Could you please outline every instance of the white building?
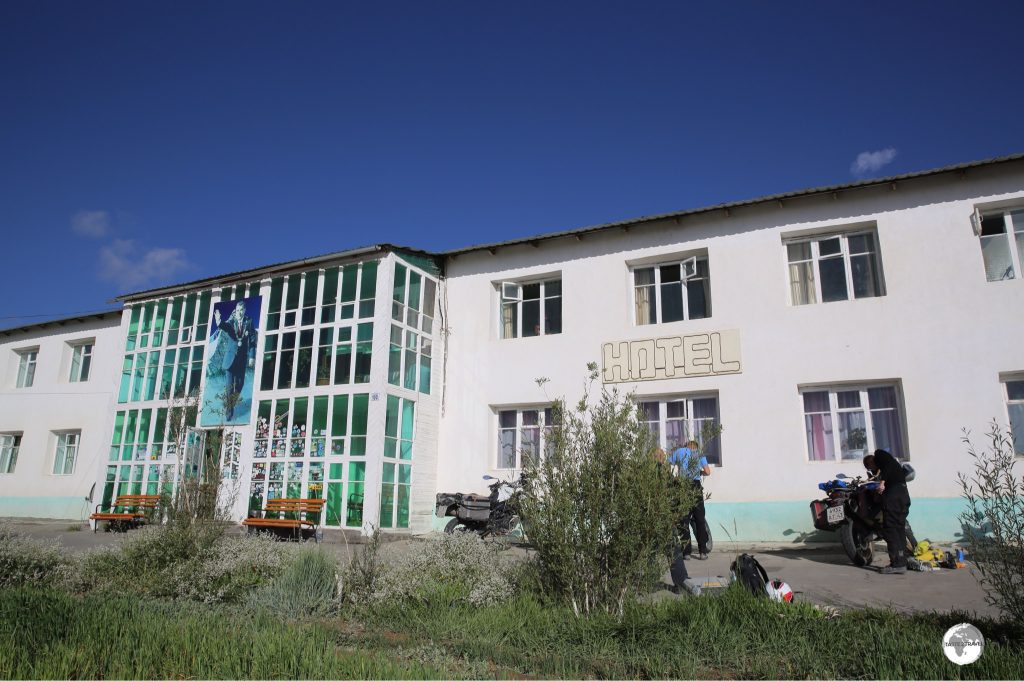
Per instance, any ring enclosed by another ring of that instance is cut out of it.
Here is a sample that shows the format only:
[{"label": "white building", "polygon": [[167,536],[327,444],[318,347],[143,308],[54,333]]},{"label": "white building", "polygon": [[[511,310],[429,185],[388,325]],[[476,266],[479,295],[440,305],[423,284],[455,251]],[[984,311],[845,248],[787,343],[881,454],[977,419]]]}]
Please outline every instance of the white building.
[{"label": "white building", "polygon": [[[156,492],[162,480],[177,475],[178,447],[168,428],[179,406],[222,390],[231,354],[210,343],[218,301],[226,319],[238,300],[246,300],[258,343],[238,416],[187,416],[199,428],[225,429],[224,471],[241,492],[234,513],[240,519],[275,496],[326,498],[325,526],[417,531],[439,526],[433,503],[436,491],[484,491],[483,475],[515,476],[523,448],[542,451],[547,408],[555,397],[578,398],[589,362],[598,362],[603,383],[633,394],[667,450],[709,422],[723,425],[722,437],[704,448],[716,467],[707,484],[712,531],[745,540],[814,541],[808,502],[820,495],[817,484],[839,472],[859,473],[863,454],[881,446],[915,464],[910,521],[919,538],[955,539],[960,535],[957,472],[969,470],[961,428],[981,434],[992,420],[1024,427],[1024,154],[896,177],[803,191],[435,254],[382,245],[229,274],[126,296],[117,349],[121,370],[103,369],[109,406],[81,425],[47,422],[40,430],[45,453],[66,428],[104,432],[94,470],[104,500],[124,492]],[[16,382],[16,354],[42,342],[27,336],[8,342],[7,382]],[[49,496],[53,479],[39,477],[17,487],[41,498]],[[19,471],[28,445],[29,426],[0,420],[0,433],[24,433]],[[24,414],[40,409],[28,399],[4,402]],[[35,467],[53,469],[53,456]],[[4,387],[18,398],[32,393]]]},{"label": "white building", "polygon": [[111,400],[120,340],[120,310],[111,312],[58,320],[0,331],[0,517],[31,517],[82,520],[92,512],[88,500],[100,461],[105,457],[111,410]]},{"label": "white building", "polygon": [[[439,444],[439,485],[446,489],[479,488],[482,474],[508,476],[521,446],[542,447],[545,405],[555,396],[580,397],[588,360],[600,363],[603,381],[634,393],[668,449],[677,435],[709,418],[720,421],[724,430],[710,452],[716,465],[704,488],[712,494],[707,513],[714,532],[751,540],[796,541],[812,535],[808,501],[821,495],[816,485],[839,472],[860,474],[862,454],[881,446],[913,462],[911,522],[919,538],[952,539],[960,535],[957,472],[970,470],[961,428],[981,435],[993,419],[1005,425],[1011,418],[1024,438],[1024,160],[1019,156],[892,178],[817,189],[446,253],[448,361]],[[541,390],[533,380],[542,376],[551,380]]]}]

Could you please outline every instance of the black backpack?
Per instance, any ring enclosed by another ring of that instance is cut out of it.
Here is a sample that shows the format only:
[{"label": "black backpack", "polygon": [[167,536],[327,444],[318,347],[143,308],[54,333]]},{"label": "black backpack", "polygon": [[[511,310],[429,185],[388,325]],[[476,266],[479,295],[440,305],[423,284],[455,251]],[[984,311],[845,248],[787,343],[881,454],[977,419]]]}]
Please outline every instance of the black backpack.
[{"label": "black backpack", "polygon": [[766,586],[768,581],[767,573],[764,568],[752,555],[743,553],[731,564],[731,570],[737,581],[755,596],[767,596]]}]

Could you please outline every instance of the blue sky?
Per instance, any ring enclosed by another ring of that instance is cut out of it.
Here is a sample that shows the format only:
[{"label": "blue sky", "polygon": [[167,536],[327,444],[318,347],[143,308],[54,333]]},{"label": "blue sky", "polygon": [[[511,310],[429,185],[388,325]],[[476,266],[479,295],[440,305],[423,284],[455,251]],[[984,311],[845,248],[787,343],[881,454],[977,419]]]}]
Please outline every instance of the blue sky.
[{"label": "blue sky", "polygon": [[1024,3],[461,2],[66,2],[9,0],[0,4],[0,226],[4,256],[0,327],[104,308],[109,299],[125,292],[380,242],[440,250],[881,175],[895,174],[1024,151],[1020,38]]}]

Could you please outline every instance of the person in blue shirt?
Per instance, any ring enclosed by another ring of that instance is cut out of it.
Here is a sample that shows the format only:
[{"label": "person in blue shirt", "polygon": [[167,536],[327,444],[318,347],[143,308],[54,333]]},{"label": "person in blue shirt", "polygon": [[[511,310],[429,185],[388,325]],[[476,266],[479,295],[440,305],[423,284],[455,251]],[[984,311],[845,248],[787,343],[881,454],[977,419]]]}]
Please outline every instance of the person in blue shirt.
[{"label": "person in blue shirt", "polygon": [[[688,517],[686,525],[686,532],[688,537],[690,519],[694,522],[697,537],[698,551],[698,559],[703,560],[708,557],[708,538],[703,489],[701,480],[702,476],[711,476],[711,468],[705,456],[699,456],[699,445],[695,440],[691,440],[671,453],[669,463],[676,468],[678,476],[689,476],[696,490],[698,498]],[[695,470],[691,470],[691,459],[698,456]]]}]

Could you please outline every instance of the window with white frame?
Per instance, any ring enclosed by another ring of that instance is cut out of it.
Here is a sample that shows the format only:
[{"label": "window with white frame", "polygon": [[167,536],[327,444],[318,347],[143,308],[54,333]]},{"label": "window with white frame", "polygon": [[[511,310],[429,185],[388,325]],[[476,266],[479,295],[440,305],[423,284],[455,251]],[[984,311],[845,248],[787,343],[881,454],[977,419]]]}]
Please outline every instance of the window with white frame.
[{"label": "window with white frame", "polygon": [[701,454],[706,457],[710,464],[721,465],[721,448],[719,438],[713,436],[720,422],[719,417],[717,396],[711,395],[683,396],[656,399],[638,398],[639,417],[648,427],[656,439],[660,448],[669,455],[678,448],[685,446],[688,441],[695,440],[700,444]]},{"label": "window with white frame", "polygon": [[88,381],[90,373],[93,348],[93,341],[82,342],[71,345],[71,360],[69,382],[83,382]]},{"label": "window with white frame", "polygon": [[499,283],[500,307],[500,335],[502,339],[558,334],[562,333],[562,280],[558,278],[526,283],[505,282]]},{"label": "window with white frame", "polygon": [[980,241],[987,281],[997,281],[1013,279],[1021,272],[1024,265],[1024,209],[1016,209],[982,213],[980,217]]},{"label": "window with white frame", "polygon": [[18,359],[18,371],[16,383],[16,387],[21,388],[31,387],[34,382],[38,353],[38,348],[17,351]]},{"label": "window with white frame", "polygon": [[535,459],[541,453],[548,451],[552,443],[552,430],[557,424],[552,408],[539,407],[515,410],[498,410],[498,457],[496,469],[520,469],[528,459]]},{"label": "window with white frame", "polygon": [[848,387],[821,387],[809,388],[802,391],[807,450],[809,461],[858,461],[876,449],[888,450],[895,458],[906,459],[907,453],[903,437],[903,407],[901,394],[896,384]]},{"label": "window with white frame", "polygon": [[710,276],[707,256],[693,256],[686,259],[633,269],[635,321],[636,325],[645,325],[711,317]]},{"label": "window with white frame", "polygon": [[1024,455],[1024,375],[1021,375],[1004,381],[1006,393],[1007,405],[1010,427],[1014,445],[1014,450],[1017,455]]},{"label": "window with white frame", "polygon": [[884,296],[884,283],[876,233],[872,229],[797,240],[786,241],[791,299],[791,305],[800,305]]},{"label": "window with white frame", "polygon": [[57,433],[57,438],[53,471],[54,475],[69,475],[74,472],[80,436],[80,431],[68,431]]},{"label": "window with white frame", "polygon": [[22,437],[22,433],[0,433],[0,474],[9,474],[14,473],[16,465]]}]

